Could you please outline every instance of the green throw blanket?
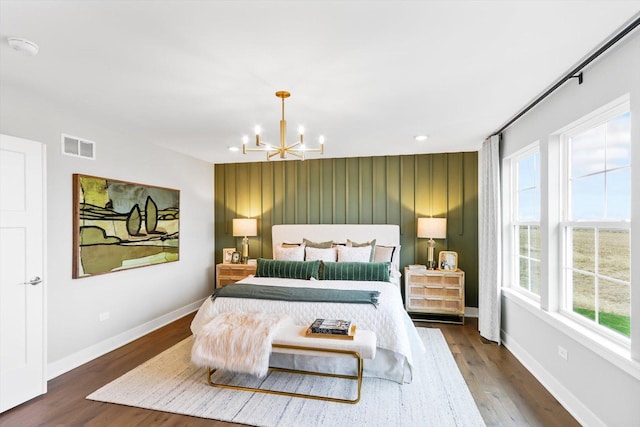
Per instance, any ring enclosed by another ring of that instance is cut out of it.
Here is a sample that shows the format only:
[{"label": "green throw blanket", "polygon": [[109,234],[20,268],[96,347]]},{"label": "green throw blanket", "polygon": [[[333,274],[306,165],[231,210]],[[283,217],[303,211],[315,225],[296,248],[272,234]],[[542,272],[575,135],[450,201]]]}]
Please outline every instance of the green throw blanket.
[{"label": "green throw blanket", "polygon": [[258,299],[287,301],[308,302],[331,302],[361,304],[371,304],[377,307],[378,303],[379,291],[364,290],[352,290],[330,289],[308,288],[277,286],[268,286],[243,283],[236,283],[216,289],[211,297],[214,302],[216,298],[223,297]]}]

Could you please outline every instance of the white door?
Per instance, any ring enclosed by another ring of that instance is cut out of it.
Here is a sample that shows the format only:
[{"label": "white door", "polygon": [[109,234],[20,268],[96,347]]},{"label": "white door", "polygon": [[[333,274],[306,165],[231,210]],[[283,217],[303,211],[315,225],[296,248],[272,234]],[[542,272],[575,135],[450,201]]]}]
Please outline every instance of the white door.
[{"label": "white door", "polygon": [[0,134],[0,413],[23,402],[46,392],[45,363],[45,290],[43,281],[44,267],[44,194],[45,146],[40,143]]}]

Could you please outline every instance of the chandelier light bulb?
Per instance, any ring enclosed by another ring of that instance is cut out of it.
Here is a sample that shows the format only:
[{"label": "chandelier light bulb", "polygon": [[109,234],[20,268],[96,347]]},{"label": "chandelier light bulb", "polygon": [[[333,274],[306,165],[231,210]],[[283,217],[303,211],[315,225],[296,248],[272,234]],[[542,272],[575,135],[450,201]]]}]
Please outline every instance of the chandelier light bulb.
[{"label": "chandelier light bulb", "polygon": [[242,138],[242,143],[246,145],[248,143],[249,139],[247,135],[244,135]]},{"label": "chandelier light bulb", "polygon": [[255,134],[258,135],[261,133],[261,129],[259,125],[256,125],[254,129]]},{"label": "chandelier light bulb", "polygon": [[325,140],[325,137],[321,135],[318,139],[318,140],[320,144],[324,144]]},{"label": "chandelier light bulb", "polygon": [[305,130],[304,128],[305,127],[301,125],[298,127],[298,131],[300,135],[303,135]]}]

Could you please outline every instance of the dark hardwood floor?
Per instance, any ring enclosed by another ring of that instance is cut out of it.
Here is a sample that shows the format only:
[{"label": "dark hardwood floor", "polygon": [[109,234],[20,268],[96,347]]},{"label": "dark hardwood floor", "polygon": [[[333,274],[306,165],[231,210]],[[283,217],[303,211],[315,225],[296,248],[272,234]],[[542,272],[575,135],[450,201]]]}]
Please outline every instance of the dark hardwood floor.
[{"label": "dark hardwood floor", "polygon": [[[189,325],[194,315],[189,315],[143,337],[48,382],[48,393],[0,415],[0,426],[188,426],[231,426],[235,424],[87,400],[85,396],[168,348],[190,335]],[[483,342],[478,334],[476,319],[467,319],[465,326],[417,322],[418,326],[439,328],[443,333],[487,425],[492,426],[565,426],[579,425],[572,417],[516,359],[508,350],[495,344]]]}]

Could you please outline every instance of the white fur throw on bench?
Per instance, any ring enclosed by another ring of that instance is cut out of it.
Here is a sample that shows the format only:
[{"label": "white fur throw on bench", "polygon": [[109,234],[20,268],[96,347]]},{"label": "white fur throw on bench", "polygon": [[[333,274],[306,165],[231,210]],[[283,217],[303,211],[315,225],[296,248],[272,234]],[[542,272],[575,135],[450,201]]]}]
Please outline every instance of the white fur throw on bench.
[{"label": "white fur throw on bench", "polygon": [[191,355],[191,359],[194,364],[201,367],[251,374],[263,378],[268,373],[272,339],[279,326],[289,316],[285,314],[273,313],[247,313],[225,312],[217,315],[207,323],[195,337]]}]

